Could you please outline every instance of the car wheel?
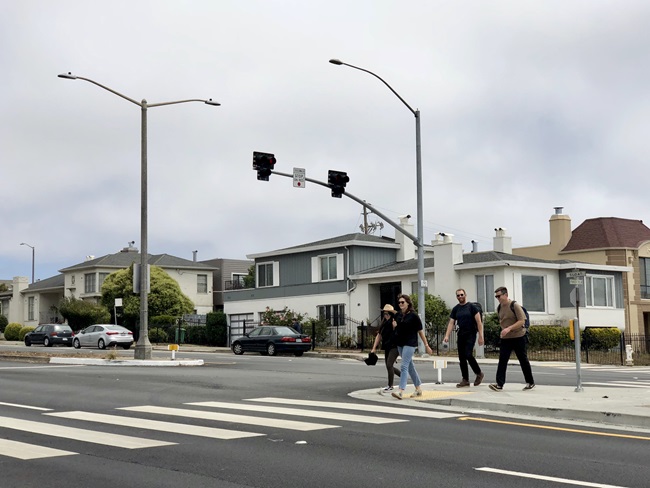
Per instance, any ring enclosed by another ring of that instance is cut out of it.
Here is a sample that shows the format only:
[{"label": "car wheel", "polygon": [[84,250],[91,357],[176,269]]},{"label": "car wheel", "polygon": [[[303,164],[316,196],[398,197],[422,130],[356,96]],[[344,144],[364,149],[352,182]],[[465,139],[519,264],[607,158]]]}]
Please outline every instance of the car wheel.
[{"label": "car wheel", "polygon": [[106,347],[105,343],[103,339],[99,339],[98,344],[98,348],[101,349],[105,349]]},{"label": "car wheel", "polygon": [[52,345],[52,344],[49,338],[45,336],[43,344],[46,347],[51,347]]},{"label": "car wheel", "polygon": [[302,351],[298,351],[300,352],[296,352],[293,354],[297,357],[299,357],[303,356],[304,352]]},{"label": "car wheel", "polygon": [[132,344],[126,344],[121,347],[124,347],[122,348],[126,350],[130,349],[131,345]]},{"label": "car wheel", "polygon": [[81,345],[79,339],[74,339],[73,344],[74,348],[76,349],[80,349],[81,347]]},{"label": "car wheel", "polygon": [[235,342],[232,346],[232,350],[235,355],[242,355],[244,352],[242,344],[238,342]]},{"label": "car wheel", "polygon": [[25,337],[24,340],[25,346],[30,347],[31,345],[31,340],[27,337]]},{"label": "car wheel", "polygon": [[276,348],[274,344],[273,343],[269,343],[267,346],[267,347],[266,351],[269,356],[275,356],[276,354]]}]

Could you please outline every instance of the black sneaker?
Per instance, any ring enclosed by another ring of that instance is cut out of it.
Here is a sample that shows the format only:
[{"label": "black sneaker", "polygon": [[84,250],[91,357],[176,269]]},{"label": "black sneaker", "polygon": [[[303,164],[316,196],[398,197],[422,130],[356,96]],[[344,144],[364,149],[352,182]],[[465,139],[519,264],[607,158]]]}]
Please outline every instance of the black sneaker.
[{"label": "black sneaker", "polygon": [[494,391],[499,391],[499,392],[503,390],[503,387],[498,385],[499,384],[491,384],[490,383],[489,388]]},{"label": "black sneaker", "polygon": [[523,391],[526,391],[531,390],[535,388],[535,384],[533,383],[527,383],[525,387],[524,386]]}]

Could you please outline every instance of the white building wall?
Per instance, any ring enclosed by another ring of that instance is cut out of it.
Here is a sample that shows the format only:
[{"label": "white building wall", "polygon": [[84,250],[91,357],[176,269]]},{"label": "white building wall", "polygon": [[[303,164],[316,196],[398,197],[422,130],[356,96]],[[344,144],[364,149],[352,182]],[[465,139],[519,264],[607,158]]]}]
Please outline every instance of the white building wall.
[{"label": "white building wall", "polygon": [[[213,311],[213,275],[212,270],[200,271],[176,269],[168,269],[162,268],[169,274],[171,278],[178,282],[181,290],[194,304],[197,314],[205,314]],[[207,293],[198,293],[198,275],[207,275]]]}]

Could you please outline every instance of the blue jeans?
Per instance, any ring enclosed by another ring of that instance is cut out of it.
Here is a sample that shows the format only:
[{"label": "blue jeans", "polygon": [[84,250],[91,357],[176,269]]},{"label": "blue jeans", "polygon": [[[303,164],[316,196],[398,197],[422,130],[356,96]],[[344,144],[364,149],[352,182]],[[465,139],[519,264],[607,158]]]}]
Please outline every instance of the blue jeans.
[{"label": "blue jeans", "polygon": [[399,389],[404,390],[406,389],[408,376],[410,376],[416,389],[422,384],[413,362],[413,356],[417,347],[409,346],[399,346],[398,349],[402,359],[401,364],[401,371]]}]

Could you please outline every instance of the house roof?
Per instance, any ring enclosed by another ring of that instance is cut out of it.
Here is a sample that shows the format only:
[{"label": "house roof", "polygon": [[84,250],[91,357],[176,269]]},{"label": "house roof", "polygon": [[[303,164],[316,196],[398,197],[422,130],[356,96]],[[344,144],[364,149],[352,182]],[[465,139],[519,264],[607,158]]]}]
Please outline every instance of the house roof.
[{"label": "house roof", "polygon": [[251,254],[247,255],[247,258],[252,259],[287,254],[294,254],[298,252],[303,252],[324,249],[330,249],[334,247],[351,246],[384,247],[398,249],[400,247],[393,238],[381,237],[360,233],[352,233],[290,247],[267,252]]},{"label": "house roof", "polygon": [[597,249],[618,248],[630,248],[635,249],[639,247],[642,242],[650,240],[650,228],[646,227],[641,220],[626,219],[611,217],[601,217],[586,220],[573,231],[568,243],[560,252],[566,252]]},{"label": "house roof", "polygon": [[28,292],[41,291],[46,291],[50,289],[59,289],[63,288],[64,284],[64,274],[59,274],[52,277],[40,280],[33,283],[28,286],[22,293]]},{"label": "house roof", "polygon": [[[133,262],[140,262],[140,253],[136,251],[120,251],[120,252],[103,256],[98,258],[88,260],[78,264],[59,270],[63,273],[71,271],[100,267],[121,269],[129,267]],[[164,268],[186,268],[210,270],[216,269],[215,267],[170,255],[166,254],[160,254],[158,255],[148,255],[148,264],[158,266]]]}]

